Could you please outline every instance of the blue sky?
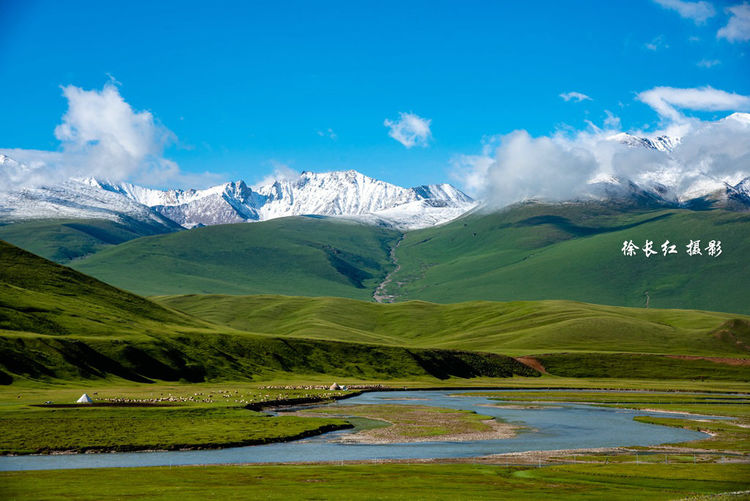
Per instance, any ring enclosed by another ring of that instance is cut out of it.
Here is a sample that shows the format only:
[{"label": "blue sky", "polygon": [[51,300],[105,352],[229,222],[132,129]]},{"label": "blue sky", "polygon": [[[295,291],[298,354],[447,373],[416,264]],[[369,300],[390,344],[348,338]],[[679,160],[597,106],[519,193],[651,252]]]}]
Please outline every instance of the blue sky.
[{"label": "blue sky", "polygon": [[[97,92],[110,84],[135,113],[148,110],[159,129],[171,131],[169,143],[158,153],[183,175],[156,179],[152,184],[208,184],[219,179],[260,180],[281,164],[297,171],[351,169],[403,186],[454,181],[457,157],[480,154],[488,137],[524,130],[533,137],[586,129],[590,122],[602,128],[608,116],[616,117],[621,130],[649,131],[664,127],[670,119],[637,96],[656,87],[699,89],[707,86],[739,97],[725,105],[679,100],[680,114],[709,120],[747,109],[750,81],[748,29],[742,2],[621,1],[561,2],[122,2],[45,2],[0,0],[0,149],[59,151],[65,147],[55,132],[69,106],[61,88],[66,85]],[[403,112],[423,119],[430,132],[405,145],[393,138],[385,121],[397,123]],[[561,98],[572,91],[589,98]]]}]

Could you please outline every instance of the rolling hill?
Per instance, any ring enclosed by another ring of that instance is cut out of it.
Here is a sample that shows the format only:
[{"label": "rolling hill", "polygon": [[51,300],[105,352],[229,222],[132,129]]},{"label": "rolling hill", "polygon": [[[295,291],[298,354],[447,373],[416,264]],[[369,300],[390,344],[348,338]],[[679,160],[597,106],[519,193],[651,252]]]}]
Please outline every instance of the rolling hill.
[{"label": "rolling hill", "polygon": [[453,304],[439,304],[417,301],[383,304],[339,298],[267,296],[187,295],[158,297],[156,302],[219,325],[277,336],[415,347],[458,349],[518,355],[558,352],[597,352],[738,357],[750,357],[750,316],[688,310],[664,310],[605,306],[567,301],[490,302],[478,301]]},{"label": "rolling hill", "polygon": [[423,378],[427,380],[437,378],[486,376],[537,375],[536,371],[507,356],[454,350],[422,349],[274,337],[219,326],[162,306],[0,241],[0,352],[0,384],[9,384],[16,380],[66,381],[93,378],[125,379],[138,382],[167,381],[241,380],[275,377],[303,378],[310,373],[361,379]]},{"label": "rolling hill", "polygon": [[248,294],[267,293],[313,295],[323,294],[364,299],[371,298],[373,290],[392,267],[388,251],[401,235],[397,231],[345,220],[315,217],[293,217],[248,224],[221,225],[134,240],[100,252],[70,264],[76,269],[112,284],[143,295],[186,293],[215,293]]},{"label": "rolling hill", "polygon": [[[700,309],[750,314],[750,271],[746,258],[750,253],[750,213],[723,210],[647,209],[589,203],[548,205],[527,204],[488,214],[474,213],[442,226],[407,233],[395,252],[400,268],[389,283],[388,292],[400,300],[417,299],[445,303],[472,300],[516,301],[521,300],[563,299],[623,306],[645,306],[647,292],[651,307]],[[624,241],[631,241],[641,248],[648,238],[657,254],[646,258],[640,250],[636,256],[626,257],[621,251]],[[705,248],[710,240],[721,240],[723,253],[717,257],[709,257]],[[688,256],[685,245],[692,240],[700,240],[703,255]],[[678,254],[662,255],[660,246],[666,239],[675,244]]]},{"label": "rolling hill", "polygon": [[[473,212],[447,224],[403,234],[390,229],[338,220],[305,217],[283,218],[259,223],[216,226],[132,240],[70,263],[74,268],[117,286],[143,295],[206,294],[272,294],[345,297],[368,300],[389,272],[399,266],[384,291],[398,301],[415,299],[441,303],[481,300],[504,301],[556,299],[635,307],[645,306],[647,298],[653,308],[677,308],[750,313],[749,291],[750,271],[745,258],[750,254],[750,213],[717,209],[704,211],[593,203],[526,204],[491,213]],[[646,258],[639,249],[635,256],[624,256],[621,250],[626,239],[641,248],[648,238],[657,254]],[[710,240],[722,241],[722,255],[709,257],[705,248]],[[703,255],[687,256],[686,245],[691,240],[700,240]],[[666,239],[675,244],[678,254],[662,255],[661,245]],[[393,247],[397,264],[389,254]]]},{"label": "rolling hill", "polygon": [[155,225],[133,219],[124,218],[119,221],[103,219],[60,219],[34,220],[9,223],[0,223],[0,239],[4,240],[45,258],[64,264],[107,248],[141,237],[177,231],[181,229],[178,225]]}]

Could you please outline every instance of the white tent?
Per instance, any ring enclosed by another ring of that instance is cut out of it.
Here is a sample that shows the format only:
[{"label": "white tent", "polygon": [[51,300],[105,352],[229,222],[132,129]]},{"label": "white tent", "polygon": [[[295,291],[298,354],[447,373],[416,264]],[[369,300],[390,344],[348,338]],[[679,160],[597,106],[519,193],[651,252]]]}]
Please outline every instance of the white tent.
[{"label": "white tent", "polygon": [[77,401],[77,403],[91,403],[93,402],[91,398],[87,395],[89,394],[84,393]]}]

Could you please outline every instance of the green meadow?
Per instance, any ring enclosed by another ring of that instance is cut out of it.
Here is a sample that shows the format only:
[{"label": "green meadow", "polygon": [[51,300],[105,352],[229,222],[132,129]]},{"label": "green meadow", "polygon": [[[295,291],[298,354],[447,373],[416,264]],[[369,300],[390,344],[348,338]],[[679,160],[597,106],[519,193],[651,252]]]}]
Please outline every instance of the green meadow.
[{"label": "green meadow", "polygon": [[519,355],[555,352],[620,352],[742,357],[750,354],[750,316],[690,310],[668,310],[606,306],[568,301],[526,301],[504,302],[476,301],[452,304],[439,304],[420,301],[385,304],[337,298],[315,298],[282,296],[188,295],[152,298],[158,303],[218,325],[277,336],[404,346],[462,349]]},{"label": "green meadow", "polygon": [[556,499],[660,500],[683,499],[743,499],[743,496],[711,497],[718,494],[750,490],[750,464],[586,464],[542,467],[505,467],[498,464],[454,464],[368,464],[276,466],[216,466],[140,468],[119,468],[88,470],[68,470],[0,473],[0,486],[7,499],[20,500],[30,499],[39,500],[66,498],[85,499],[118,498],[200,500],[208,498],[238,499],[333,499],[348,500],[362,498],[385,500],[410,498],[415,499],[471,500],[478,499],[526,499],[546,496]]},{"label": "green meadow", "polygon": [[142,295],[186,293],[214,293],[247,294],[267,293],[309,295],[327,295],[370,299],[375,288],[392,268],[388,252],[400,236],[399,232],[354,222],[311,217],[289,217],[260,223],[220,225],[137,239],[101,251],[71,264],[76,269],[111,284]]},{"label": "green meadow", "polygon": [[[745,264],[750,242],[746,237],[750,214],[720,210],[696,211],[681,209],[637,209],[590,203],[553,205],[531,204],[512,207],[499,212],[469,214],[445,225],[408,232],[398,248],[397,256],[401,269],[394,277],[388,292],[398,296],[398,300],[417,299],[445,303],[473,300],[491,300],[502,301],[564,299],[603,304],[638,307],[645,307],[647,291],[653,308],[683,308],[750,313],[744,292],[750,277],[750,269]],[[647,259],[642,253],[629,258],[621,254],[622,242],[632,240],[641,248],[647,239],[652,241],[657,252],[666,239],[678,245],[679,254],[665,257],[660,253]],[[685,244],[698,238],[704,248],[709,240],[721,240],[723,251],[719,257],[687,256]]]},{"label": "green meadow", "polygon": [[[220,225],[152,236],[153,229],[110,223],[58,221],[28,222],[0,226],[0,237],[43,256],[64,263],[115,286],[143,295],[207,294],[271,294],[344,297],[370,301],[376,288],[396,266],[389,253],[400,242],[394,253],[399,269],[385,289],[398,301],[419,300],[441,303],[453,303],[478,300],[507,301],[565,300],[633,307],[645,307],[647,292],[650,307],[708,310],[750,314],[742,293],[750,275],[743,258],[750,252],[748,239],[743,238],[750,215],[721,209],[705,210],[671,209],[594,203],[524,204],[489,213],[475,212],[443,225],[405,233],[334,218],[290,217],[249,224]],[[722,241],[722,254],[718,257],[686,255],[685,244],[699,239],[704,249],[710,239]],[[650,239],[659,255],[624,257],[620,251],[624,240],[633,240],[639,247]],[[666,239],[677,245],[679,255],[662,256],[660,246]]]}]

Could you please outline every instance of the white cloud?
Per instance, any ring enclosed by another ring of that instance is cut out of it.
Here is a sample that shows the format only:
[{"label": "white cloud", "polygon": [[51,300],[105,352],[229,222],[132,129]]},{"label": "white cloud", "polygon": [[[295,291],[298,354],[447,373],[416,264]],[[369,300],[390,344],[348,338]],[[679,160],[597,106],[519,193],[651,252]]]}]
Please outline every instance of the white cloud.
[{"label": "white cloud", "polygon": [[717,33],[717,38],[725,38],[731,42],[744,42],[750,40],[750,4],[745,3],[731,7],[726,9],[731,15],[727,25],[721,28]]},{"label": "white cloud", "polygon": [[385,118],[384,125],[389,128],[388,135],[400,143],[408,149],[416,145],[426,147],[432,136],[430,128],[431,120],[420,117],[413,113],[399,113],[399,119],[394,121]]},{"label": "white cloud", "polygon": [[68,100],[68,108],[54,132],[61,145],[57,151],[45,151],[13,149],[0,151],[25,165],[25,178],[22,183],[13,181],[12,176],[6,175],[2,180],[2,187],[8,189],[23,186],[34,186],[43,183],[54,183],[73,177],[102,177],[113,181],[128,180],[154,186],[169,182],[196,182],[215,179],[215,175],[205,174],[182,174],[176,162],[163,157],[165,147],[176,139],[173,133],[157,122],[149,111],[136,111],[124,100],[112,80],[100,90],[87,90],[71,85],[63,87],[63,96]]},{"label": "white cloud", "polygon": [[272,173],[266,176],[252,186],[255,189],[273,184],[276,181],[296,181],[300,176],[300,172],[283,163],[275,161],[270,161],[273,168]]},{"label": "white cloud", "polygon": [[615,116],[611,111],[605,110],[606,117],[603,122],[606,129],[616,129],[614,130],[620,129],[621,125],[621,121],[619,117]]},{"label": "white cloud", "polygon": [[696,1],[698,2],[679,0],[653,0],[658,4],[667,9],[673,10],[677,12],[684,18],[691,19],[697,24],[701,24],[715,15],[715,10],[712,4],[706,1]]},{"label": "white cloud", "polygon": [[64,152],[75,156],[86,164],[85,168],[90,175],[106,175],[112,178],[126,178],[143,168],[172,171],[177,167],[172,163],[165,161],[161,156],[168,141],[173,140],[174,136],[168,129],[156,123],[151,113],[147,111],[136,111],[123,99],[115,85],[108,82],[101,91],[83,89],[70,85],[63,88],[63,95],[68,99],[68,110],[63,116],[63,122],[55,128],[55,136],[60,140]]},{"label": "white cloud", "polygon": [[573,91],[574,92],[561,93],[559,96],[567,102],[572,100],[578,102],[586,100],[592,100],[592,98],[582,93]]},{"label": "white cloud", "polygon": [[718,65],[721,64],[721,61],[717,59],[710,60],[708,59],[703,59],[696,63],[699,67],[708,69]]},{"label": "white cloud", "polygon": [[328,128],[324,130],[318,130],[317,133],[320,137],[327,137],[333,140],[336,140],[338,136],[337,135],[331,128]]},{"label": "white cloud", "polygon": [[[526,131],[520,130],[485,140],[480,154],[459,156],[453,159],[453,175],[467,192],[485,201],[489,208],[501,207],[520,201],[535,199],[554,201],[595,198],[602,194],[601,182],[615,179],[630,180],[642,186],[664,185],[673,190],[666,195],[678,198],[688,196],[697,186],[709,183],[719,187],[724,183],[735,184],[750,175],[750,115],[739,113],[715,122],[687,119],[675,109],[729,109],[732,102],[747,105],[747,97],[712,89],[669,89],[676,92],[666,92],[662,86],[638,95],[654,98],[654,109],[659,113],[665,127],[652,132],[630,131],[635,136],[655,138],[662,135],[679,133],[681,141],[670,154],[646,148],[630,147],[611,137],[622,132],[619,119],[608,112],[601,127],[589,122],[588,129],[576,131],[561,131],[548,136],[533,137]],[[675,115],[677,122],[670,120]]]},{"label": "white cloud", "polygon": [[651,41],[643,45],[645,48],[651,51],[655,51],[669,48],[669,46],[666,42],[664,35],[660,35],[656,37]]},{"label": "white cloud", "polygon": [[509,134],[496,137],[485,149],[483,155],[458,157],[454,164],[458,171],[458,177],[462,178],[464,188],[478,196],[491,206],[500,207],[519,201],[538,198],[548,200],[559,200],[578,195],[580,190],[585,187],[587,180],[594,175],[597,167],[596,160],[590,152],[571,143],[560,142],[556,138],[546,137],[533,138],[524,130],[517,130]]},{"label": "white cloud", "polygon": [[720,90],[707,86],[700,88],[688,88],[656,87],[638,94],[637,98],[651,107],[663,118],[676,122],[684,121],[686,117],[678,110],[683,109],[702,111],[743,111],[750,110],[750,97]]}]

